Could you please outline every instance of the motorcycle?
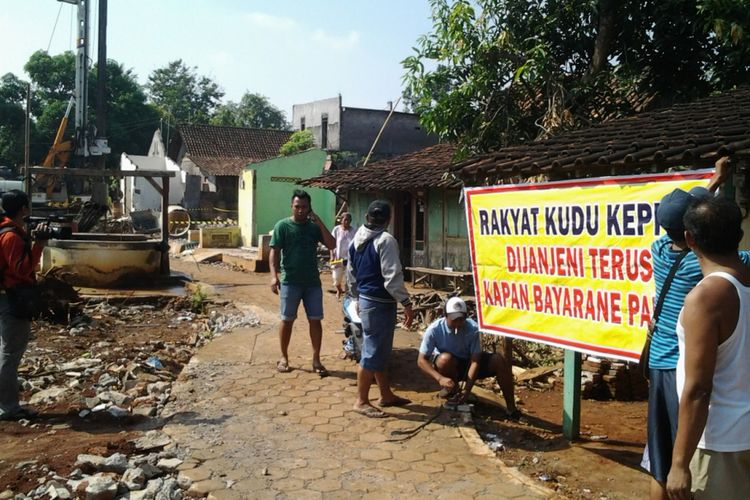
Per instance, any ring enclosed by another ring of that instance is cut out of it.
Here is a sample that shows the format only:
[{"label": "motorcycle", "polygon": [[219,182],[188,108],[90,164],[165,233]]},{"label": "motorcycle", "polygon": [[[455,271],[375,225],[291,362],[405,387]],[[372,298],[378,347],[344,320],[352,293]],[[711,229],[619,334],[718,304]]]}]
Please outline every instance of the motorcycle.
[{"label": "motorcycle", "polygon": [[362,328],[362,324],[356,307],[357,301],[352,298],[349,294],[346,294],[342,303],[344,322],[344,332],[345,338],[343,341],[343,347],[344,359],[351,359],[356,362],[360,361],[363,339]]}]

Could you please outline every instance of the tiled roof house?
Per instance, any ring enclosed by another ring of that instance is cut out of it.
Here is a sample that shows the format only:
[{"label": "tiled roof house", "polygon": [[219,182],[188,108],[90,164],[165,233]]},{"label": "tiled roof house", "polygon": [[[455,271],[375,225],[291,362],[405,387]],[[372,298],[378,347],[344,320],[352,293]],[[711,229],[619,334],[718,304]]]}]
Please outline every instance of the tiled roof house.
[{"label": "tiled roof house", "polygon": [[289,140],[292,132],[280,130],[245,128],[208,125],[181,125],[169,146],[169,155],[188,175],[185,197],[186,208],[193,209],[217,208],[232,211],[237,209],[238,180],[242,170],[247,164],[264,160],[278,156],[280,147]]},{"label": "tiled roof house", "polygon": [[723,94],[627,118],[614,120],[540,141],[505,148],[456,163],[452,161],[454,149],[450,144],[441,144],[358,168],[333,171],[303,182],[304,185],[330,189],[348,200],[355,221],[362,222],[367,203],[376,197],[388,198],[394,205],[393,230],[401,243],[408,264],[463,269],[470,261],[460,247],[468,248],[465,238],[465,214],[459,205],[460,187],[469,186],[655,172],[676,168],[696,169],[710,167],[722,155],[733,154],[742,175],[747,170],[750,157],[750,88],[741,88]]},{"label": "tiled roof house", "polygon": [[522,181],[532,177],[541,176],[550,180],[591,176],[616,175],[664,171],[672,167],[699,168],[711,167],[720,156],[731,154],[740,159],[750,158],[750,87],[733,91],[660,110],[642,113],[628,118],[613,120],[587,128],[563,134],[541,141],[509,147],[471,158],[451,168],[468,186]]}]

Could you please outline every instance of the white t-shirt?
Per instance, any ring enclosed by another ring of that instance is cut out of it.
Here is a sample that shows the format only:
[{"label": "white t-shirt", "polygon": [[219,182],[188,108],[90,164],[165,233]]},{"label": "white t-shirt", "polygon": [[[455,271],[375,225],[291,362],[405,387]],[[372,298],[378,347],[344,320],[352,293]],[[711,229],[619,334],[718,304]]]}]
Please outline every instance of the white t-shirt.
[{"label": "white t-shirt", "polygon": [[336,245],[334,249],[334,259],[348,259],[348,249],[357,230],[352,226],[350,226],[349,230],[345,230],[342,225],[338,225],[333,228],[332,235],[336,241]]}]

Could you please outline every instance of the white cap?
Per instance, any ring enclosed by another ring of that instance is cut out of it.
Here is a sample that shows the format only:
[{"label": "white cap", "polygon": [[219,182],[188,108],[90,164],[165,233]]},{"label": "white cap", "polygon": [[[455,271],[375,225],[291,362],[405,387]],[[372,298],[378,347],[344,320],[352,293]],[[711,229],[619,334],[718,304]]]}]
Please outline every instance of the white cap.
[{"label": "white cap", "polygon": [[459,317],[467,317],[467,305],[461,298],[457,297],[451,297],[447,302],[445,308],[445,312],[446,316],[450,319],[455,319]]}]

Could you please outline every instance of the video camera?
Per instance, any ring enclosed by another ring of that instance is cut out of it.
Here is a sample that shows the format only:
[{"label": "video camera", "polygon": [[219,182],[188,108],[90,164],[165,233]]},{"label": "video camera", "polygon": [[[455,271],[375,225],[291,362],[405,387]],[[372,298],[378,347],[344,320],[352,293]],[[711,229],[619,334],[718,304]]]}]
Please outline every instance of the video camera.
[{"label": "video camera", "polygon": [[[30,217],[28,221],[29,230],[36,240],[59,239],[70,239],[73,233],[72,228],[68,224],[68,220],[63,217],[49,216],[51,217]],[[48,224],[47,230],[43,231],[38,230],[37,227],[44,223]]]}]

